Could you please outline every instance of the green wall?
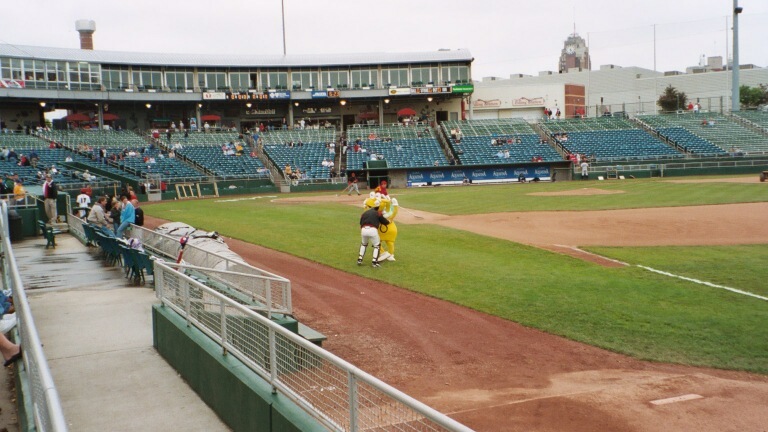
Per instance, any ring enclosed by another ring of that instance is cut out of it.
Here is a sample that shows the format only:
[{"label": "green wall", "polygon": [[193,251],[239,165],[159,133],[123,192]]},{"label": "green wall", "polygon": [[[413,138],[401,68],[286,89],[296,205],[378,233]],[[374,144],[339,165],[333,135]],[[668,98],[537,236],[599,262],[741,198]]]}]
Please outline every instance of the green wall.
[{"label": "green wall", "polygon": [[272,393],[271,386],[233,356],[222,355],[222,348],[207,336],[192,326],[187,327],[184,319],[170,309],[156,304],[152,309],[154,344],[155,348],[198,394],[202,400],[212,408],[225,423],[235,431],[270,431],[279,432],[324,431],[329,430],[284,396]]}]

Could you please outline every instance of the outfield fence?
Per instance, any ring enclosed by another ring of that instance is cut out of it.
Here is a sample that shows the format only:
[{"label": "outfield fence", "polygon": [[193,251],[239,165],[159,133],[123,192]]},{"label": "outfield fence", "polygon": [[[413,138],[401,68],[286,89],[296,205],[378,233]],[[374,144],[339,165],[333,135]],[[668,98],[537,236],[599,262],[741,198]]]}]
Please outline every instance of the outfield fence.
[{"label": "outfield fence", "polygon": [[23,362],[17,362],[17,372],[20,376],[21,388],[16,390],[24,397],[18,404],[27,407],[27,415],[34,424],[26,424],[30,430],[42,431],[66,432],[68,428],[63,412],[60,399],[54,383],[26,295],[9,237],[8,205],[3,200],[0,204],[0,234],[3,238],[0,242],[0,255],[3,289],[8,289],[12,291],[17,320],[17,325],[24,352]]},{"label": "outfield fence", "polygon": [[[676,172],[691,171],[689,175],[697,175],[695,171],[712,170],[705,173],[708,174],[716,174],[716,170],[727,169],[745,169],[754,168],[756,173],[768,165],[768,159],[759,159],[746,158],[742,159],[703,161],[693,161],[660,163],[656,164],[651,162],[639,164],[605,165],[592,166],[588,169],[591,175],[600,175],[617,174],[637,172],[651,172],[653,176],[659,176],[663,177],[666,172]],[[575,164],[573,166],[573,173],[577,179],[580,174],[581,170],[579,166]]]},{"label": "outfield fence", "polygon": [[332,431],[472,431],[465,426],[390,386],[248,308],[185,274],[189,266],[157,260],[155,264],[155,283],[156,293],[162,304],[180,314],[186,321],[221,345],[223,354],[234,356],[271,385],[274,391],[290,399]]}]

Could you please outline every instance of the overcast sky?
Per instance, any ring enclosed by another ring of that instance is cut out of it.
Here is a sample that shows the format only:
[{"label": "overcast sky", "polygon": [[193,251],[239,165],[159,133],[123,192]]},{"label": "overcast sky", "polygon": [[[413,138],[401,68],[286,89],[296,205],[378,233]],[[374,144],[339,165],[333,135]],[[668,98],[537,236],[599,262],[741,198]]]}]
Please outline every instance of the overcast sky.
[{"label": "overcast sky", "polygon": [[[574,29],[588,41],[594,67],[605,64],[654,68],[654,24],[656,29],[656,68],[661,71],[678,70],[697,64],[701,55],[725,57],[732,54],[731,34],[726,35],[726,17],[731,17],[733,0],[649,0],[639,1],[555,0],[533,1],[497,0],[378,0],[284,0],[287,54],[432,51],[442,48],[468,48],[474,57],[473,79],[489,76],[506,77],[514,73],[534,74],[544,70],[556,70],[563,42]],[[16,5],[15,12],[0,14],[0,42],[22,45],[79,48],[79,41],[75,26],[76,19],[90,19],[96,22],[94,45],[97,50],[152,52],[282,54],[281,0],[219,1],[139,0],[126,1],[92,0],[26,0]],[[740,62],[768,66],[768,0],[739,0],[744,10],[740,17]]]}]

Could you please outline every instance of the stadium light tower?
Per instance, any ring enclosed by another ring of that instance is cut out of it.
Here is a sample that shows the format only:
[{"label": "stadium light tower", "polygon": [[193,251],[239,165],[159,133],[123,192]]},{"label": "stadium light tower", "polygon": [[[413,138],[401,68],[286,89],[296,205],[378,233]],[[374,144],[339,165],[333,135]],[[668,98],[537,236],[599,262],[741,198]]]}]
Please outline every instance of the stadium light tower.
[{"label": "stadium light tower", "polygon": [[733,50],[732,73],[732,112],[738,112],[740,108],[739,70],[739,53],[738,30],[738,16],[743,10],[743,8],[738,6],[738,0],[733,0]]}]

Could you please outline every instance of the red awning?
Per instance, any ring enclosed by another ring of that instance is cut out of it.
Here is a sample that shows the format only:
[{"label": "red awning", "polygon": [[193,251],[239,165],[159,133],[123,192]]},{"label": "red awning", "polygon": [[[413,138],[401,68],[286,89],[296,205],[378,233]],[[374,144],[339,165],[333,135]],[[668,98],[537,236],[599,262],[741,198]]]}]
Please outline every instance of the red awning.
[{"label": "red awning", "polygon": [[416,115],[416,111],[414,109],[410,108],[404,108],[400,110],[397,113],[398,116],[414,116]]},{"label": "red awning", "polygon": [[85,114],[79,113],[74,113],[65,117],[68,122],[80,122],[91,121],[90,117]]},{"label": "red awning", "polygon": [[201,116],[201,121],[210,121],[217,122],[221,120],[221,117],[218,115],[212,114],[209,114]]},{"label": "red awning", "polygon": [[103,116],[103,120],[106,121],[113,121],[118,119],[120,118],[116,115],[111,113],[104,113]]}]

